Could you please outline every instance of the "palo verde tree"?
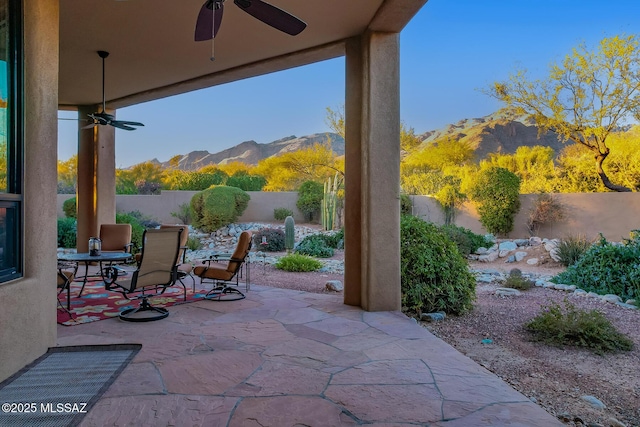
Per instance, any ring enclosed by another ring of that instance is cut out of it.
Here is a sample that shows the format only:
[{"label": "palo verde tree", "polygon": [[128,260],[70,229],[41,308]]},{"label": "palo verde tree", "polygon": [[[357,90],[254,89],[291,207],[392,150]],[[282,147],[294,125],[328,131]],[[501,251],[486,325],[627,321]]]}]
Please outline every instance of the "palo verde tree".
[{"label": "palo verde tree", "polygon": [[632,118],[640,119],[640,51],[638,38],[634,35],[628,36],[621,35],[602,39],[596,49],[590,50],[583,44],[574,49],[561,63],[552,65],[548,77],[544,80],[528,80],[526,70],[521,70],[510,76],[508,81],[494,83],[486,93],[504,102],[518,115],[526,114],[535,120],[541,132],[554,131],[565,141],[572,141],[585,147],[595,156],[595,171],[605,187],[611,190],[622,192],[633,190],[627,186],[612,183],[602,166],[610,153],[607,138],[620,126]]}]

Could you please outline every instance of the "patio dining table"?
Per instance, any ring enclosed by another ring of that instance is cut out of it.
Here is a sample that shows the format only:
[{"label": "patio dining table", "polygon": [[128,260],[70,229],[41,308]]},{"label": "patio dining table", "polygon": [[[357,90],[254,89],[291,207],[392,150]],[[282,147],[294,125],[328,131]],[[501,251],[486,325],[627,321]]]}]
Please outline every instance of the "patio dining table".
[{"label": "patio dining table", "polygon": [[111,263],[116,262],[124,262],[128,261],[132,258],[132,254],[127,252],[103,252],[98,255],[92,255],[89,252],[85,253],[76,253],[62,254],[58,256],[58,259],[63,261],[74,262],[78,264],[83,263],[85,264],[85,272],[81,289],[78,295],[80,298],[90,275],[88,275],[89,264],[93,262],[98,262],[100,265],[100,272],[102,272],[102,263],[107,262]]}]

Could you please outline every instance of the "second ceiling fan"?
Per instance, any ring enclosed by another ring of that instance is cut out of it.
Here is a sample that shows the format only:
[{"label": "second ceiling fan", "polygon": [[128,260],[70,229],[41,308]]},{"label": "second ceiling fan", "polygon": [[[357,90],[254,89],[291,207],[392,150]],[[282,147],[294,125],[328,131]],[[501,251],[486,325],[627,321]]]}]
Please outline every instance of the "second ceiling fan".
[{"label": "second ceiling fan", "polygon": [[81,129],[89,129],[99,125],[109,125],[121,129],[131,131],[137,129],[132,126],[143,126],[145,125],[139,122],[118,120],[117,121],[113,115],[106,113],[105,79],[105,59],[109,56],[109,52],[103,51],[97,51],[98,55],[102,58],[102,111],[90,114],[88,113],[89,121],[93,122]]},{"label": "second ceiling fan", "polygon": [[[242,10],[257,19],[274,28],[293,36],[297,35],[303,31],[306,27],[306,23],[285,11],[261,0],[234,0],[234,4]],[[226,0],[206,0],[199,13],[195,30],[195,41],[199,41],[210,40],[216,36],[221,24],[223,12],[223,5]]]}]

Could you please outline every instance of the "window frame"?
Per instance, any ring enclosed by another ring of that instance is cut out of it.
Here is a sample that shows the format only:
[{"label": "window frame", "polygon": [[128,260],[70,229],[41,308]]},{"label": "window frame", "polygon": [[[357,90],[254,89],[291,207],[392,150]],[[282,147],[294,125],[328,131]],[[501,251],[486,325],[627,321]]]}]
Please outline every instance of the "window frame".
[{"label": "window frame", "polygon": [[23,226],[24,222],[24,186],[24,87],[23,36],[23,9],[22,0],[7,0],[7,27],[8,31],[7,74],[8,101],[6,114],[7,118],[6,142],[7,146],[7,185],[6,192],[0,192],[0,207],[15,209],[15,213],[6,224],[11,225],[11,229],[6,229],[13,234],[7,237],[11,241],[10,245],[14,246],[11,263],[9,267],[0,270],[0,284],[23,276],[24,268],[24,258],[23,254],[24,240]]}]

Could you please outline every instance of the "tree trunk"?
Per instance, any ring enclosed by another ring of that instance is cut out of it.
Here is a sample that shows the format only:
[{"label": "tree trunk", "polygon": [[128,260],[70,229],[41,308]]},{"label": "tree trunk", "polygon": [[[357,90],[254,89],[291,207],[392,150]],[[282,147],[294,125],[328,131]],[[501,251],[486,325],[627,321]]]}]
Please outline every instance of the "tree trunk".
[{"label": "tree trunk", "polygon": [[606,152],[602,153],[596,148],[594,151],[596,151],[595,159],[596,161],[596,170],[601,180],[605,187],[611,190],[618,192],[629,192],[633,191],[630,188],[620,185],[613,184],[609,179],[602,167],[603,162],[607,157],[609,153],[609,149],[607,147]]}]

